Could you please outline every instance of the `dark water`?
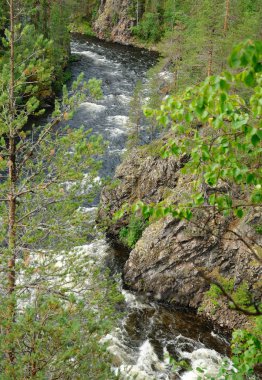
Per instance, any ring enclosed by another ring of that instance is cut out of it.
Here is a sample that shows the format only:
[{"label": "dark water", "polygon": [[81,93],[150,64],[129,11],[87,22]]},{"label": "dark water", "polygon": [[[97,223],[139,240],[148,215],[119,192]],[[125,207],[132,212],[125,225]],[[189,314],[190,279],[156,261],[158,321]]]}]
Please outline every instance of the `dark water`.
[{"label": "dark water", "polygon": [[[110,342],[110,350],[114,356],[115,366],[120,372],[123,379],[173,379],[177,376],[182,379],[197,379],[198,375],[196,370],[196,366],[205,366],[214,376],[221,360],[219,353],[223,355],[228,349],[228,344],[223,337],[213,332],[211,326],[189,311],[183,311],[173,310],[150,301],[145,298],[122,289],[123,294],[126,300],[126,317],[119,323],[119,327],[105,338]],[[73,127],[84,125],[87,129],[92,128],[94,133],[100,133],[108,144],[108,148],[103,160],[102,177],[112,177],[124,151],[128,132],[129,103],[136,84],[139,79],[146,83],[146,71],[157,62],[157,55],[144,50],[104,42],[75,35],[72,40],[72,52],[78,56],[79,60],[71,65],[74,79],[83,71],[86,79],[94,77],[103,81],[102,85],[104,96],[102,100],[96,102],[88,100],[81,105],[72,122]],[[90,244],[90,249],[94,249],[99,256],[108,255],[112,258],[115,252],[105,240],[98,238]],[[183,371],[178,376],[174,374],[168,359],[169,353],[177,360],[185,360],[193,367],[193,371]]]}]

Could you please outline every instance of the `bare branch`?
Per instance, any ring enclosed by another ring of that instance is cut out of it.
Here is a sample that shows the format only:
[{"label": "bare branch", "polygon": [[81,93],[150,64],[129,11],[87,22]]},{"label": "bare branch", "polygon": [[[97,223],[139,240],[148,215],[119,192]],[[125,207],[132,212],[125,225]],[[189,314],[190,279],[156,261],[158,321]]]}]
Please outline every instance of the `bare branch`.
[{"label": "bare branch", "polygon": [[215,278],[209,276],[202,270],[198,270],[199,275],[204,279],[211,285],[212,284],[216,285],[221,291],[226,298],[234,305],[234,310],[239,311],[246,315],[251,316],[258,316],[262,315],[262,310],[261,312],[258,307],[254,302],[252,305],[248,305],[254,307],[256,311],[250,311],[237,304],[230,294],[226,291],[222,284],[218,282]]},{"label": "bare branch", "polygon": [[242,243],[246,245],[246,246],[249,250],[255,259],[261,264],[262,264],[262,259],[258,256],[256,252],[253,248],[240,234],[235,231],[228,229],[228,233],[229,232],[233,234],[238,237],[238,238]]},{"label": "bare branch", "polygon": [[20,164],[18,168],[18,171],[20,171],[23,166],[31,156],[35,150],[45,137],[50,132],[53,127],[59,123],[62,119],[62,117],[58,117],[54,119],[49,126],[45,131],[38,139],[30,148],[29,150]]},{"label": "bare branch", "polygon": [[18,220],[17,220],[16,224],[18,224],[26,218],[31,216],[37,212],[38,212],[42,209],[43,209],[48,206],[54,204],[64,202],[65,199],[62,199],[58,200],[51,200],[51,201],[44,204],[38,207],[24,215]]}]

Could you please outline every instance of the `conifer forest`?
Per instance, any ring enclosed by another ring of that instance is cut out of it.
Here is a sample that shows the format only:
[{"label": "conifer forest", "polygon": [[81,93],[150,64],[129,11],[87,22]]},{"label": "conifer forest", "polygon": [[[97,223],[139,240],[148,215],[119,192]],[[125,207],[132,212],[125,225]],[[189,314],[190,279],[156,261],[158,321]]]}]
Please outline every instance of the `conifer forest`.
[{"label": "conifer forest", "polygon": [[262,380],[262,27],[262,2],[257,0],[0,0],[0,380]]}]

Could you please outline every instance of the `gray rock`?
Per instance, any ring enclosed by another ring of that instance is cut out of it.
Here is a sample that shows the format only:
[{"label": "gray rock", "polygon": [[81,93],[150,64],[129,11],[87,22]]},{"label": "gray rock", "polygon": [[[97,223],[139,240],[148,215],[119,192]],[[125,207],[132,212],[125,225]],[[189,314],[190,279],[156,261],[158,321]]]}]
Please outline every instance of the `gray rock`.
[{"label": "gray rock", "polygon": [[130,0],[107,0],[102,2],[99,11],[99,16],[94,25],[94,30],[99,38],[116,42],[124,44],[129,44],[131,37],[131,29],[134,25],[134,20],[129,17],[128,11],[130,4]]},{"label": "gray rock", "polygon": [[[228,278],[233,278],[236,286],[244,281],[248,283],[250,290],[257,300],[261,295],[261,289],[258,282],[261,277],[261,268],[244,242],[240,240],[230,231],[234,231],[244,237],[257,252],[262,243],[261,235],[256,234],[253,225],[261,219],[260,209],[250,211],[244,219],[226,218],[220,215],[213,215],[213,208],[197,210],[192,222],[180,221],[170,217],[164,218],[149,225],[131,253],[124,269],[124,279],[127,285],[134,290],[148,294],[158,300],[170,302],[180,306],[197,308],[203,303],[205,291],[210,287],[200,274],[204,272],[211,276],[221,275]],[[190,183],[192,179],[182,175],[180,171],[186,159],[177,162],[174,157],[163,159],[157,156],[149,156],[147,148],[134,150],[117,169],[115,178],[117,182],[114,188],[105,188],[102,193],[99,217],[107,223],[108,233],[116,239],[120,229],[128,223],[127,215],[115,223],[110,222],[114,213],[125,203],[131,204],[140,199],[146,203],[159,202],[167,198],[174,203],[187,198],[190,193]],[[235,311],[229,310],[222,301],[220,311],[214,312],[211,304],[206,303],[204,312],[206,316],[219,324],[230,328],[245,324],[247,320],[244,316]]]}]

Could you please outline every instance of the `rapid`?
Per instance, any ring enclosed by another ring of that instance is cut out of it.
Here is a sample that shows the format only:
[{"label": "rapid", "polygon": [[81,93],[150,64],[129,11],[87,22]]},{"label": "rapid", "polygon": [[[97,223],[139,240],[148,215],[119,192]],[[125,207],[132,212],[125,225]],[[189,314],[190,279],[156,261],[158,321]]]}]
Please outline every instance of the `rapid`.
[{"label": "rapid", "polygon": [[[113,371],[123,379],[135,379],[139,380],[154,379],[170,380],[178,379],[189,380],[204,379],[210,376],[219,380],[218,371],[228,350],[228,341],[218,333],[213,331],[211,326],[188,310],[176,310],[148,299],[144,296],[135,294],[125,288],[119,279],[119,284],[125,300],[125,317],[119,323],[118,327],[103,339],[108,343],[109,350],[113,357]],[[87,101],[82,103],[71,123],[76,127],[82,125],[87,129],[92,129],[94,133],[100,133],[108,145],[106,152],[103,158],[103,164],[100,174],[101,178],[112,177],[117,166],[125,150],[128,132],[129,104],[138,79],[147,82],[146,73],[157,61],[157,54],[148,51],[100,41],[94,38],[88,38],[74,34],[71,45],[72,53],[78,57],[77,61],[70,64],[74,80],[83,71],[87,80],[93,77],[102,80],[103,99],[98,101]],[[126,253],[120,251],[98,233],[94,239],[86,248],[94,259],[95,265],[109,265],[113,272],[120,274]],[[98,200],[87,208],[86,212],[94,213],[98,204]],[[174,358],[175,362],[170,360],[170,355]],[[202,368],[203,372],[199,372],[198,368]]]}]

